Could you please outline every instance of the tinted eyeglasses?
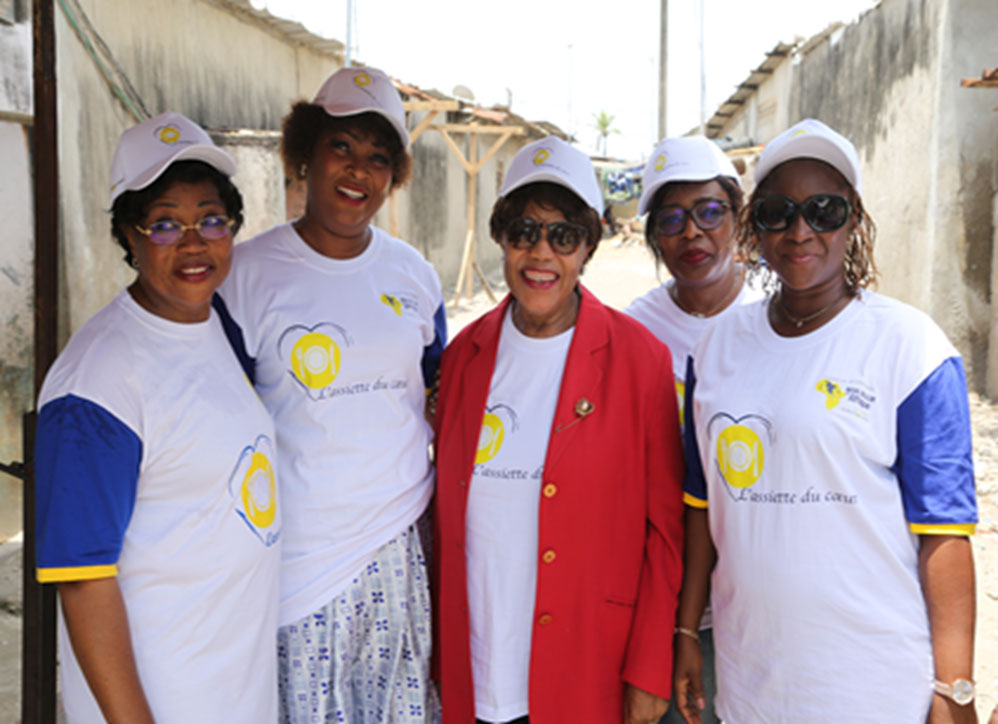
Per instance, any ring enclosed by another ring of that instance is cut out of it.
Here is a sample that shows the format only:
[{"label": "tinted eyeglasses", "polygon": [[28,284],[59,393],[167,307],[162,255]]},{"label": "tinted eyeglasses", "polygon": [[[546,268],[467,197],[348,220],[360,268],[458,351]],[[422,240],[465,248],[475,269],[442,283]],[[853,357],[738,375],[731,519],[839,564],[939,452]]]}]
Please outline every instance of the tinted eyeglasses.
[{"label": "tinted eyeglasses", "polygon": [[655,211],[652,218],[652,231],[654,236],[670,236],[682,233],[687,223],[687,218],[691,218],[696,226],[703,231],[714,229],[722,224],[730,206],[726,201],[714,198],[706,198],[698,201],[688,210],[678,205],[670,205],[664,206]]},{"label": "tinted eyeglasses", "polygon": [[194,229],[205,240],[220,240],[230,233],[235,221],[223,215],[209,215],[190,225],[186,225],[170,220],[156,221],[147,228],[136,225],[136,230],[146,236],[150,242],[160,245],[170,245],[179,241],[187,230]]},{"label": "tinted eyeglasses", "polygon": [[845,197],[835,194],[816,194],[799,203],[784,195],[768,195],[756,200],[753,207],[753,218],[756,225],[762,230],[774,232],[787,230],[794,222],[798,214],[802,214],[805,221],[816,232],[829,232],[841,228],[848,220],[852,212],[851,204]]},{"label": "tinted eyeglasses", "polygon": [[545,224],[529,218],[519,218],[511,221],[507,226],[505,232],[505,240],[514,248],[520,250],[529,250],[540,241],[542,229],[546,229],[546,235],[549,246],[557,253],[563,255],[570,255],[583,243],[588,240],[588,231],[584,226],[566,221],[558,221]]}]

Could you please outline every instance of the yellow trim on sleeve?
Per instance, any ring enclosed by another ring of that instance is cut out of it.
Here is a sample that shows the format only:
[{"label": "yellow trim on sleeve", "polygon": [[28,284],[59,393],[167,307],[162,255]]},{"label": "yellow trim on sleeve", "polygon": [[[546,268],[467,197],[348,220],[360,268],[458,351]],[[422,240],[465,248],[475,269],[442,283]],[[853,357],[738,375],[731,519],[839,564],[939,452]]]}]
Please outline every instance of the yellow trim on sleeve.
[{"label": "yellow trim on sleeve", "polygon": [[699,509],[704,509],[708,508],[708,503],[706,500],[702,500],[684,491],[683,500],[685,504],[691,507]]},{"label": "yellow trim on sleeve", "polygon": [[46,583],[67,582],[117,577],[117,565],[108,565],[55,568],[36,568],[36,575],[38,583]]},{"label": "yellow trim on sleeve", "polygon": [[915,534],[928,535],[950,535],[967,536],[974,535],[976,530],[976,523],[956,524],[925,524],[909,523],[910,530]]}]

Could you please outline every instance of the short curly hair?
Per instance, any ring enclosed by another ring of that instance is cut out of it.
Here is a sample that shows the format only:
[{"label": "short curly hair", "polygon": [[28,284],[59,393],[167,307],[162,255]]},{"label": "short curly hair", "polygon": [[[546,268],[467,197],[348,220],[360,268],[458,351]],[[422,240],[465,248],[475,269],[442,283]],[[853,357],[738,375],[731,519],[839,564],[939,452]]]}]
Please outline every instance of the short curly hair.
[{"label": "short curly hair", "polygon": [[137,265],[129,244],[125,229],[141,223],[151,205],[174,183],[196,184],[208,179],[215,185],[227,215],[233,222],[231,232],[234,237],[244,222],[242,195],[229,177],[204,161],[183,160],[172,163],[154,182],[142,189],[124,192],[115,200],[111,210],[111,232],[113,237],[125,251],[124,262],[134,269]]},{"label": "short curly hair", "polygon": [[543,207],[556,209],[562,213],[567,221],[583,226],[588,232],[587,245],[591,247],[587,261],[591,256],[602,237],[602,224],[599,214],[577,195],[562,185],[551,182],[534,182],[520,187],[498,199],[493,207],[489,222],[490,235],[497,243],[501,243],[505,230],[511,222],[521,217],[526,206],[532,201]]},{"label": "short curly hair", "polygon": [[[879,273],[874,260],[874,249],[876,238],[876,224],[864,207],[860,196],[843,176],[843,182],[849,190],[853,215],[856,221],[848,242],[844,264],[844,278],[849,296],[856,296],[861,288],[875,288]],[[776,289],[778,281],[762,260],[759,235],[760,231],[754,220],[754,207],[757,200],[767,194],[764,178],[756,187],[738,218],[738,224],[735,234],[737,248],[750,272],[755,275],[762,276],[764,288],[770,292]]]},{"label": "short curly hair", "polygon": [[[655,259],[656,266],[665,264],[664,254],[654,238],[654,222],[655,212],[661,205],[669,189],[681,183],[702,183],[700,182],[672,182],[662,185],[653,195],[648,207],[649,212],[645,226],[645,240]],[[744,202],[744,192],[738,183],[726,176],[719,176],[702,182],[717,181],[722,188],[728,198],[734,219],[737,221]]]},{"label": "short curly hair", "polygon": [[281,153],[288,175],[297,178],[304,178],[303,171],[311,160],[317,142],[325,132],[341,130],[355,130],[372,134],[377,144],[385,147],[388,152],[392,174],[391,189],[396,189],[407,183],[411,175],[412,159],[396,130],[386,118],[376,112],[366,112],[349,116],[330,116],[322,106],[301,100],[293,105],[291,110],[282,121]]}]

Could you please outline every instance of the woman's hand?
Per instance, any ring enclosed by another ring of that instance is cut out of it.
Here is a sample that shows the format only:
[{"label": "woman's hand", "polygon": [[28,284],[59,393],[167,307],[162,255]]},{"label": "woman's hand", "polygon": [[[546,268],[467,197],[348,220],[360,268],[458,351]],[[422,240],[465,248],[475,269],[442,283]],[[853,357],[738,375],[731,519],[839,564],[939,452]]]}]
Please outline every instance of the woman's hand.
[{"label": "woman's hand", "polygon": [[628,683],[625,691],[623,724],[655,724],[665,713],[668,707],[668,700],[647,692]]},{"label": "woman's hand", "polygon": [[[926,724],[978,724],[978,719],[973,701],[968,705],[961,706],[938,694],[934,694],[932,703]],[[994,716],[991,721],[998,721]]]},{"label": "woman's hand", "polygon": [[[945,683],[960,678],[973,679],[973,648],[976,616],[974,563],[970,541],[966,536],[922,535],[920,539],[919,560],[919,573],[928,612],[932,642],[932,650],[936,677]],[[935,693],[927,721],[931,724],[957,723],[974,724],[978,721],[973,703],[963,706]]]},{"label": "woman's hand", "polygon": [[702,681],[702,653],[698,642],[685,635],[677,635],[674,648],[673,698],[677,709],[687,724],[699,724],[701,720],[700,711],[706,706]]},{"label": "woman's hand", "polygon": [[117,579],[111,578],[58,583],[58,589],[67,629],[77,661],[106,720],[111,724],[153,724],[153,717],[139,679],[131,643],[126,610]]}]

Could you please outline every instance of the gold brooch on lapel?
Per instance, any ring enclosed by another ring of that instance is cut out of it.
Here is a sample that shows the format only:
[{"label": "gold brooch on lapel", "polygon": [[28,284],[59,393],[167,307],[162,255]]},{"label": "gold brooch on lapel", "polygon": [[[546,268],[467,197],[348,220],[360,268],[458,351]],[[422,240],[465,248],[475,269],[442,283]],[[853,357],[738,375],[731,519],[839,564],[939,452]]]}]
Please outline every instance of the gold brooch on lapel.
[{"label": "gold brooch on lapel", "polygon": [[556,428],[556,432],[561,432],[569,428],[583,419],[594,411],[595,407],[593,403],[585,397],[581,397],[575,404],[574,411],[577,417],[570,422],[564,425],[560,425]]}]

